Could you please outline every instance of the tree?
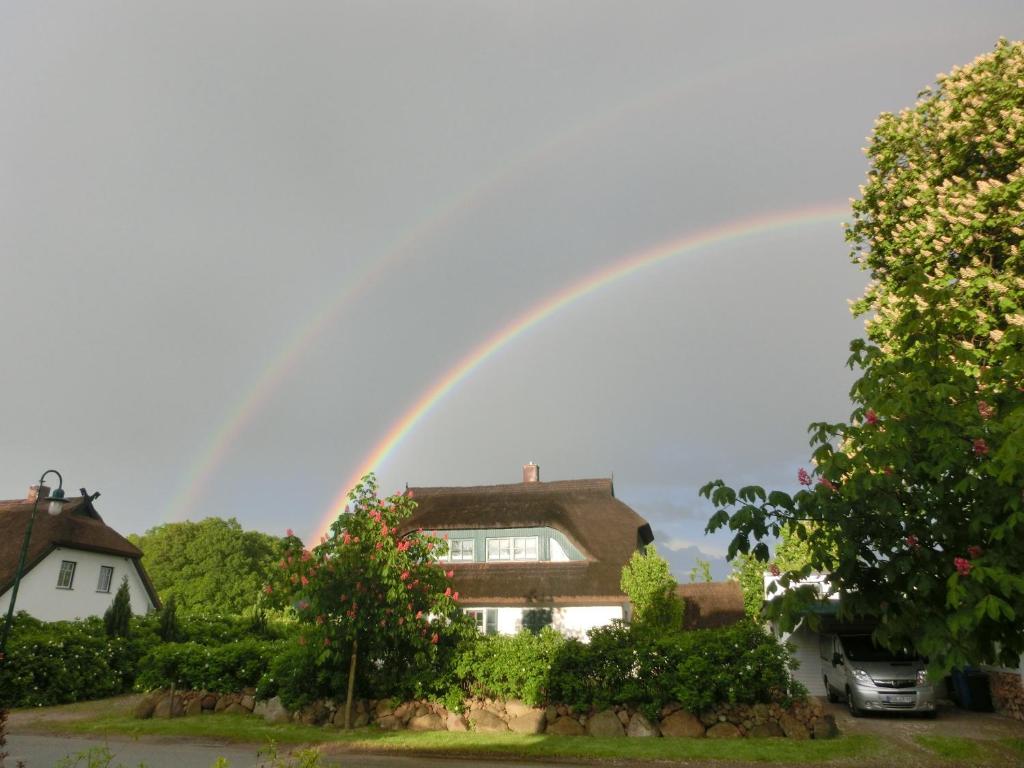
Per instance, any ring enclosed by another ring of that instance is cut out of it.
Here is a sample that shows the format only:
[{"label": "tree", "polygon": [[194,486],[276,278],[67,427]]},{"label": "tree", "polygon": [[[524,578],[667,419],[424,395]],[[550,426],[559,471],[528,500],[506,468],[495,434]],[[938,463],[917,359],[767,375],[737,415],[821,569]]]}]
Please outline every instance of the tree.
[{"label": "tree", "polygon": [[[176,597],[178,608],[187,613],[199,612],[240,614],[251,608],[259,596],[261,588],[285,547],[282,539],[257,531],[244,531],[237,520],[212,517],[198,522],[176,522],[154,527],[141,536],[129,536],[130,540],[144,552],[143,562],[161,599],[166,602],[172,594]],[[277,598],[268,597],[268,607],[277,607]]]},{"label": "tree", "polygon": [[125,576],[103,618],[106,634],[110,637],[128,637],[130,630],[130,621],[133,615],[130,603],[130,595],[127,576]]},{"label": "tree", "polygon": [[[727,525],[736,532],[729,551],[768,561],[767,539],[786,531],[807,550],[807,562],[783,573],[785,585],[815,570],[829,571],[832,588],[841,598],[840,616],[878,619],[875,639],[890,648],[913,644],[931,659],[932,672],[986,662],[1015,665],[1024,647],[1024,577],[1020,570],[1024,549],[1024,278],[1020,249],[1024,226],[1024,44],[1000,41],[994,51],[939,78],[935,87],[922,92],[915,107],[879,117],[867,153],[871,166],[847,232],[853,260],[870,272],[871,281],[852,311],[866,317],[866,338],[851,342],[850,365],[861,373],[850,393],[855,407],[848,422],[811,424],[812,469],[801,468],[797,477],[803,488],[794,494],[751,486],[735,491],[719,479],[701,490],[718,509],[707,525],[710,532]],[[790,589],[772,607],[784,624],[792,627],[814,597],[808,589]]]},{"label": "tree", "polygon": [[690,583],[694,583],[699,580],[705,583],[709,583],[713,581],[710,562],[697,557],[695,565],[689,572],[689,579]]},{"label": "tree", "polygon": [[764,602],[764,575],[767,569],[766,564],[749,553],[745,554],[741,553],[731,560],[732,570],[730,578],[740,584],[743,597],[745,614],[751,619],[760,623],[762,610]]},{"label": "tree", "polygon": [[172,593],[164,603],[159,615],[158,634],[162,641],[167,642],[175,642],[180,641],[183,637],[177,618],[177,603],[176,596]]},{"label": "tree", "polygon": [[642,627],[678,630],[682,628],[683,603],[676,593],[677,584],[671,573],[668,562],[659,555],[652,544],[642,549],[634,551],[629,562],[623,568],[620,581],[621,589],[629,598],[633,611],[632,625]]},{"label": "tree", "polygon": [[[345,725],[350,726],[352,700],[361,658],[364,683],[368,675],[391,673],[390,680],[400,679],[414,669],[429,671],[438,658],[439,648],[446,635],[455,634],[469,623],[457,608],[458,594],[451,589],[448,573],[437,559],[448,550],[445,541],[417,530],[400,537],[399,528],[415,509],[415,501],[404,493],[379,500],[375,478],[371,473],[349,494],[352,508],[339,516],[319,545],[310,550],[289,532],[287,550],[278,567],[287,574],[288,594],[300,618],[307,626],[298,642],[318,648],[316,663],[323,668],[348,664]],[[268,583],[264,591],[273,595],[274,587]]]}]

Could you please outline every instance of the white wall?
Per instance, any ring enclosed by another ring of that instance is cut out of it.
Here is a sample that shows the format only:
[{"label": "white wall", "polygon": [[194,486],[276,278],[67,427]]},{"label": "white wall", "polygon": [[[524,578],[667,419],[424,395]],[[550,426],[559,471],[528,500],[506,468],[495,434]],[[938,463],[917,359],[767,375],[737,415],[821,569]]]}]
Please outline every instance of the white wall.
[{"label": "white wall", "polygon": [[[591,629],[609,624],[613,619],[623,619],[623,606],[581,606],[579,607],[552,608],[552,627],[567,637],[572,637],[587,642],[587,632]],[[497,633],[509,635],[519,633],[523,628],[523,607],[499,607],[497,611]],[[466,609],[486,610],[486,606],[466,606]]]},{"label": "white wall", "polygon": [[[124,576],[127,575],[133,613],[137,615],[145,614],[154,608],[132,560],[125,557],[67,548],[57,548],[24,576],[20,584],[15,611],[25,611],[36,618],[46,621],[69,620],[91,616],[100,616],[107,610]],[[75,561],[77,565],[71,589],[56,588],[62,560]],[[100,573],[100,566],[114,567],[109,593],[97,592]],[[0,597],[0,614],[6,615],[9,605],[10,589]]]},{"label": "white wall", "polygon": [[792,672],[792,678],[802,683],[811,695],[822,696],[826,695],[820,657],[820,634],[811,630],[802,622],[791,635],[783,634],[780,640],[793,646],[791,653],[793,657],[798,663],[798,668]]}]

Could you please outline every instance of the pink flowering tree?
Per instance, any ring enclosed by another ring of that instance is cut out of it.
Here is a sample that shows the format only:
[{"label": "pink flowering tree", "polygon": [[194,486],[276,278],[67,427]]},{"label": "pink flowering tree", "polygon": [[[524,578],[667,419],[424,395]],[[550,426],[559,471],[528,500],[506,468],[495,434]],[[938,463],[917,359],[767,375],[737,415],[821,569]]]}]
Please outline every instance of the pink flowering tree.
[{"label": "pink flowering tree", "polygon": [[[798,492],[766,491],[753,485],[735,491],[719,479],[701,490],[718,509],[707,525],[710,532],[726,526],[734,532],[729,556],[747,552],[768,563],[770,540],[787,531],[808,555],[800,567],[781,569],[787,585],[815,570],[826,571],[842,600],[842,615],[877,618],[876,640],[891,647],[913,645],[930,658],[934,672],[987,661],[1015,666],[1024,646],[1024,357],[1024,142],[1020,133],[1024,118],[1024,44],[1001,41],[994,51],[943,77],[910,110],[880,116],[867,152],[871,167],[847,232],[855,260],[872,278],[853,312],[866,316],[866,338],[852,341],[850,366],[861,373],[850,393],[855,407],[848,422],[812,424],[812,461],[797,473]],[[789,589],[770,608],[783,624],[792,627],[816,597],[810,589]]]},{"label": "pink flowering tree", "polygon": [[[371,473],[349,495],[351,506],[336,520],[319,544],[308,550],[289,530],[286,554],[279,564],[291,604],[306,627],[297,642],[311,647],[319,666],[348,667],[345,725],[350,727],[352,700],[358,677],[382,675],[400,676],[411,669],[430,670],[437,662],[446,640],[464,630],[465,621],[458,607],[458,595],[449,584],[450,575],[437,558],[448,549],[444,540],[417,530],[400,537],[399,528],[416,507],[410,495],[398,494],[380,500],[375,479]],[[272,593],[275,588],[270,583],[263,589]]]}]

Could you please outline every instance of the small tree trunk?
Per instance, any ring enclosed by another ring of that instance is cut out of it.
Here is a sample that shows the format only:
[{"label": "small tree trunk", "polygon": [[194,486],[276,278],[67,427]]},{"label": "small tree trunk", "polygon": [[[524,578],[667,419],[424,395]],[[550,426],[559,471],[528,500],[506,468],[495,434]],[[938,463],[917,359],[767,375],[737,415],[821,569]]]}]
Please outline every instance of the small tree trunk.
[{"label": "small tree trunk", "polygon": [[351,719],[357,659],[357,635],[353,640],[346,699],[344,724],[345,730],[351,730],[352,717]]},{"label": "small tree trunk", "polygon": [[174,708],[173,706],[174,702],[175,690],[175,684],[173,681],[170,688],[170,693],[168,713],[168,717],[172,719],[174,715],[173,712]]}]

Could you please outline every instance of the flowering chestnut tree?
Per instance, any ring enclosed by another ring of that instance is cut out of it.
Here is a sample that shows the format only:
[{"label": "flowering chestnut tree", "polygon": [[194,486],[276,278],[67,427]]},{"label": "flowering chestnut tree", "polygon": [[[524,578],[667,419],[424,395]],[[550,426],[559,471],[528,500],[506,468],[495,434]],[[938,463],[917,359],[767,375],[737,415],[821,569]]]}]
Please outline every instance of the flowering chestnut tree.
[{"label": "flowering chestnut tree", "polygon": [[[812,463],[798,472],[799,491],[793,494],[750,486],[735,491],[719,479],[701,490],[718,509],[708,523],[709,532],[727,526],[735,532],[729,554],[747,553],[768,562],[768,540],[786,530],[805,547],[807,563],[782,573],[785,585],[816,569],[830,572],[832,586],[842,599],[841,615],[877,618],[876,640],[892,647],[912,644],[929,657],[934,672],[987,661],[1015,666],[1024,646],[1024,323],[1024,43],[1000,41],[994,51],[944,76],[909,109],[879,116],[867,151],[871,167],[846,232],[854,261],[870,272],[871,280],[852,311],[865,317],[866,338],[852,341],[850,365],[861,373],[850,392],[855,408],[848,422],[811,424]],[[814,598],[808,589],[788,589],[771,607],[784,625],[793,626]]]},{"label": "flowering chestnut tree", "polygon": [[[416,504],[409,495],[398,494],[380,500],[375,479],[371,473],[349,494],[350,507],[340,515],[318,545],[309,550],[288,530],[285,555],[280,562],[292,606],[306,626],[298,642],[316,647],[318,665],[349,666],[345,724],[351,724],[351,705],[358,670],[368,671],[393,666],[425,668],[436,661],[439,644],[446,633],[456,631],[463,623],[457,604],[459,594],[451,589],[450,575],[437,558],[447,550],[446,541],[418,530],[401,537],[397,529],[412,513]],[[263,590],[272,592],[275,588],[269,584]]]}]

